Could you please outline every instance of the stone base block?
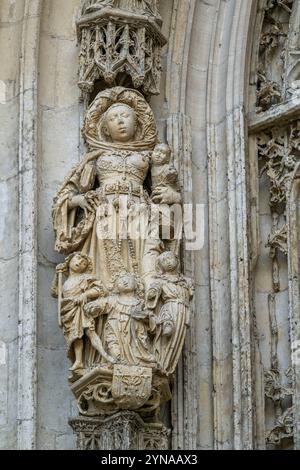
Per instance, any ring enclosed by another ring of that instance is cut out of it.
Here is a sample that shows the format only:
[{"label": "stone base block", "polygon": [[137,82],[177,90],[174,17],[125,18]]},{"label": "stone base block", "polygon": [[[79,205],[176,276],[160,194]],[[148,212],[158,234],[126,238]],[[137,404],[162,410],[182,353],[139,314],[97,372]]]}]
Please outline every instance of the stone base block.
[{"label": "stone base block", "polygon": [[81,417],[70,419],[69,423],[77,437],[77,446],[78,450],[169,450],[170,430],[160,423],[145,423],[136,412],[129,411],[121,411],[113,416],[105,417],[94,417],[96,418]]}]

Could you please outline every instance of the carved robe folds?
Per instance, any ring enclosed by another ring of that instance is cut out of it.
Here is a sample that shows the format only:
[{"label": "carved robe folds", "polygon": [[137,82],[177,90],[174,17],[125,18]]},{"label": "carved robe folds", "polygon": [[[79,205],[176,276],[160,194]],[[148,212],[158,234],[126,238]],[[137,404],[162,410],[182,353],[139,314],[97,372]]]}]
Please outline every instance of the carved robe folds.
[{"label": "carved robe folds", "polygon": [[[161,238],[160,223],[155,227],[151,218],[151,210],[164,204],[164,215],[167,208],[182,201],[177,182],[177,174],[172,167],[170,147],[158,144],[156,124],[151,108],[141,94],[134,90],[117,87],[99,93],[87,111],[83,131],[89,151],[78,166],[72,170],[54,200],[53,214],[57,251],[68,255],[64,263],[58,266],[53,291],[59,300],[59,323],[63,328],[72,361],[70,380],[81,415],[94,416],[114,414],[120,410],[134,410],[151,420],[157,419],[160,405],[171,398],[169,385],[183,346],[190,315],[190,303],[193,293],[192,282],[180,274],[177,254],[180,240]],[[159,164],[170,177],[158,184]]]}]

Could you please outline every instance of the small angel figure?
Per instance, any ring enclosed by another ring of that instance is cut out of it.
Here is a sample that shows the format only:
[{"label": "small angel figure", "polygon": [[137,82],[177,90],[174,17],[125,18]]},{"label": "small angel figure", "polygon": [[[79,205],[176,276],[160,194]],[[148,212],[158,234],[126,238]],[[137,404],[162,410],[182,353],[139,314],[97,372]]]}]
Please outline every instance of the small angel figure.
[{"label": "small angel figure", "polygon": [[158,256],[157,265],[160,272],[157,276],[155,282],[150,287],[146,296],[146,307],[156,312],[156,336],[154,340],[154,349],[155,355],[162,372],[168,375],[173,374],[176,368],[183,347],[186,334],[186,330],[190,323],[191,300],[194,293],[194,289],[192,280],[178,273],[179,259],[172,251],[167,251]]},{"label": "small angel figure", "polygon": [[166,188],[171,188],[178,192],[177,181],[178,183],[178,173],[174,166],[171,163],[171,151],[170,147],[166,144],[158,144],[154,149],[151,159],[152,198],[153,203],[159,203],[163,202],[161,199],[161,195]]},{"label": "small angel figure", "polygon": [[98,315],[107,315],[104,331],[104,338],[105,344],[109,353],[117,362],[122,364],[149,367],[156,367],[156,362],[152,350],[149,334],[155,327],[155,323],[151,321],[151,316],[152,312],[146,309],[144,301],[138,296],[138,283],[135,275],[128,273],[123,273],[116,279],[116,294],[105,298],[99,299],[86,305],[85,309],[88,315],[95,317]]},{"label": "small angel figure", "polygon": [[[59,326],[63,328],[63,332],[68,346],[68,356],[73,362],[70,371],[78,371],[84,369],[83,355],[84,349],[84,335],[88,337],[94,349],[109,362],[114,363],[114,359],[105,352],[101,341],[95,330],[95,320],[84,312],[84,307],[89,301],[108,295],[101,281],[96,280],[92,274],[92,261],[88,256],[79,252],[75,252],[69,256],[63,264],[57,266],[57,274],[54,286],[53,293],[57,295],[59,299]],[[62,276],[64,273],[68,276],[67,280],[62,284]]]}]

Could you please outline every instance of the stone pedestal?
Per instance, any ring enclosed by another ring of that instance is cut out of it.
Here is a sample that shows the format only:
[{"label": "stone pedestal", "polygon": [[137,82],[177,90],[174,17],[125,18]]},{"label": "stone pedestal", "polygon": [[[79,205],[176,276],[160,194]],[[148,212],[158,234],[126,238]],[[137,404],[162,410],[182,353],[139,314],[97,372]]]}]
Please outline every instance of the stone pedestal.
[{"label": "stone pedestal", "polygon": [[160,423],[145,423],[136,412],[129,411],[122,411],[110,417],[98,417],[94,418],[82,417],[71,419],[69,423],[77,437],[77,450],[168,450],[169,446],[170,430]]}]

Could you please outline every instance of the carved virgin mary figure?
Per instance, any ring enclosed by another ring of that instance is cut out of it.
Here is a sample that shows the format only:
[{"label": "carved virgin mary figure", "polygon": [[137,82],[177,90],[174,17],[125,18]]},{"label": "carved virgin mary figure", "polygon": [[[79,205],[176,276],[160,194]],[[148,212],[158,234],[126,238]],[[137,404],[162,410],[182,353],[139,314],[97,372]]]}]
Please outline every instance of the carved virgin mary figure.
[{"label": "carved virgin mary figure", "polygon": [[[117,87],[100,93],[91,105],[87,112],[83,129],[83,133],[90,150],[81,162],[69,175],[55,198],[53,212],[57,251],[68,254],[79,250],[93,260],[93,275],[109,289],[115,282],[121,272],[130,272],[143,277],[155,272],[155,262],[159,252],[160,240],[150,236],[149,214],[151,195],[151,185],[147,190],[146,181],[150,169],[151,153],[157,142],[157,128],[152,110],[142,95],[134,90]],[[178,201],[178,193],[171,187],[165,187],[156,198],[156,203],[171,204]],[[128,230],[122,231],[122,222],[131,230],[134,226],[134,235],[128,235]],[[112,208],[115,213],[109,213]]]}]

